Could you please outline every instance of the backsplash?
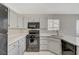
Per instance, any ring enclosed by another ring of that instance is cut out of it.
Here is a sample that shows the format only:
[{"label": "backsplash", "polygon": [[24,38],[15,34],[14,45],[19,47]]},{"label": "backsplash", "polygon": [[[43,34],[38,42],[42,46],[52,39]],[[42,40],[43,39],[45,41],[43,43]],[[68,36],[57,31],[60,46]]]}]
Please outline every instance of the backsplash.
[{"label": "backsplash", "polygon": [[56,31],[50,31],[42,29],[40,30],[40,34],[46,34],[57,35]]},{"label": "backsplash", "polygon": [[12,35],[11,34],[23,33],[25,33],[29,32],[25,29],[17,28],[9,28],[8,30],[8,34]]}]

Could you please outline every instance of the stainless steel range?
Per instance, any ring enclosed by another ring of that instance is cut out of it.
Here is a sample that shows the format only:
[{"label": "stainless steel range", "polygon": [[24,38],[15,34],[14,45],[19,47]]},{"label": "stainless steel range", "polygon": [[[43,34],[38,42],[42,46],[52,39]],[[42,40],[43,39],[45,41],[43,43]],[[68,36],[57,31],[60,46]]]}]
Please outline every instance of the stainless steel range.
[{"label": "stainless steel range", "polygon": [[[40,40],[39,33],[39,26],[40,26],[39,22],[31,22],[29,23],[28,24],[28,29],[32,29],[28,31],[30,32],[29,33],[26,37],[26,51],[31,52],[39,52],[39,42],[40,44],[39,38]],[[32,26],[31,27],[31,25],[32,25]],[[30,27],[29,28],[29,26],[30,26]]]}]

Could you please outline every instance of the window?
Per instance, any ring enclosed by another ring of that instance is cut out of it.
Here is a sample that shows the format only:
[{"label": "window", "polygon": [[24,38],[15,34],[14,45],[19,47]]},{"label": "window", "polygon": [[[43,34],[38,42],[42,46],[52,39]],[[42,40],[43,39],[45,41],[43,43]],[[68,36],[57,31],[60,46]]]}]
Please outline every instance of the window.
[{"label": "window", "polygon": [[59,30],[59,19],[48,19],[48,30]]}]

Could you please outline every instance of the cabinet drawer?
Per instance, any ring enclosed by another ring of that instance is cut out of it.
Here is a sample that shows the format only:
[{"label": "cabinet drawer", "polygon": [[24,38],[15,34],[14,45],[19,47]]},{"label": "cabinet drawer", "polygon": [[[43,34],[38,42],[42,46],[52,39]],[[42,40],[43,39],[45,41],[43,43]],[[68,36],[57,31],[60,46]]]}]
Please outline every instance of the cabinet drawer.
[{"label": "cabinet drawer", "polygon": [[19,49],[15,48],[13,49],[9,51],[8,50],[8,55],[18,55],[18,50]]},{"label": "cabinet drawer", "polygon": [[45,45],[40,45],[40,50],[47,50],[47,47],[49,46]]},{"label": "cabinet drawer", "polygon": [[45,40],[40,40],[40,44],[48,44],[48,40],[47,40],[43,39]]},{"label": "cabinet drawer", "polygon": [[79,54],[79,46],[77,46],[77,51],[76,52],[78,56]]},{"label": "cabinet drawer", "polygon": [[8,54],[11,55],[18,55],[18,42],[19,41],[15,42],[8,46]]},{"label": "cabinet drawer", "polygon": [[50,38],[49,41],[52,41],[57,42],[61,44],[61,40],[60,39]]},{"label": "cabinet drawer", "polygon": [[26,47],[25,44],[26,46],[25,42],[26,44],[25,39],[25,38],[21,39],[19,41],[19,55],[23,55]]},{"label": "cabinet drawer", "polygon": [[16,47],[18,47],[18,42],[19,41],[15,42],[8,46],[8,51],[9,51],[15,48]]},{"label": "cabinet drawer", "polygon": [[15,55],[15,49],[8,51],[8,55]]},{"label": "cabinet drawer", "polygon": [[61,54],[61,46],[60,42],[50,41],[48,45],[50,51],[53,52],[57,54]]}]

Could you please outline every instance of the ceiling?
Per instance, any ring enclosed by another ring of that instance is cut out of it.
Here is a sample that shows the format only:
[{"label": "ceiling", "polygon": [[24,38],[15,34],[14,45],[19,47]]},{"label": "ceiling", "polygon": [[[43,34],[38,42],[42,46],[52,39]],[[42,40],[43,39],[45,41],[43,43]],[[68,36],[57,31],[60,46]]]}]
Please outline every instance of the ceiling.
[{"label": "ceiling", "polygon": [[16,12],[20,14],[79,14],[79,3],[68,3],[70,4],[66,3],[2,3],[5,5]]}]

